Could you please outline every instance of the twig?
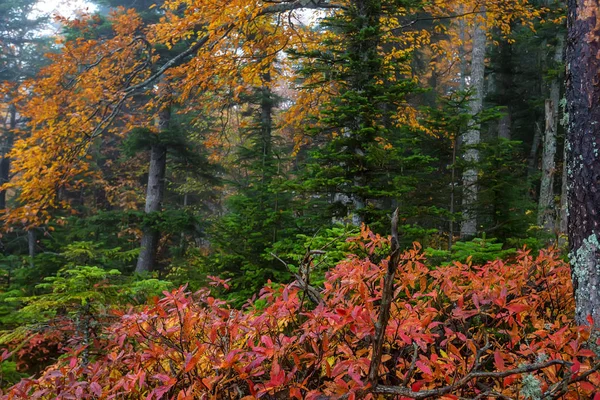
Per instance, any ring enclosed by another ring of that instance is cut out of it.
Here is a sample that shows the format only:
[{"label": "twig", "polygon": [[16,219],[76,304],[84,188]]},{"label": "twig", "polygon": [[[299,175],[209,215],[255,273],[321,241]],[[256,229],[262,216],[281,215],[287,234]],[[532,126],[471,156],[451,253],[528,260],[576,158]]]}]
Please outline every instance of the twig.
[{"label": "twig", "polygon": [[298,284],[300,288],[304,290],[310,300],[315,304],[320,304],[322,301],[319,291],[314,287],[310,285],[298,274],[291,271],[287,263],[280,258],[278,256],[271,252],[270,255],[279,261],[285,266],[289,273],[293,275]]}]

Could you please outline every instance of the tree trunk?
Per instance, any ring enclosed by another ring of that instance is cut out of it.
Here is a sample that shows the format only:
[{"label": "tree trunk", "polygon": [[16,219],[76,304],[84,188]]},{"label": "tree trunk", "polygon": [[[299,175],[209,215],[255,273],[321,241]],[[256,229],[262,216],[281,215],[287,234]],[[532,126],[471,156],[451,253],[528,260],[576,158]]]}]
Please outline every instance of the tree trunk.
[{"label": "tree trunk", "polygon": [[35,266],[34,262],[34,258],[36,254],[36,236],[35,232],[32,228],[27,231],[28,251],[28,252],[30,267],[32,270]]},{"label": "tree trunk", "polygon": [[271,75],[269,71],[267,71],[262,75],[263,85],[260,90],[261,91],[260,110],[260,124],[263,164],[263,183],[267,182],[268,178],[271,174],[270,168],[271,169],[273,162],[272,138],[273,122],[273,111],[274,103],[273,94],[270,87],[271,81]]},{"label": "tree trunk", "polygon": [[566,88],[567,110],[569,118],[567,142],[568,180],[568,230],[571,268],[576,306],[575,314],[576,322],[580,324],[593,324],[596,328],[600,328],[600,211],[600,122],[600,86],[598,82],[598,71],[600,71],[600,7],[598,1],[578,0],[568,0],[568,34],[566,60],[567,70],[567,84]]},{"label": "tree trunk", "polygon": [[[557,143],[556,143],[558,128],[558,119],[560,95],[560,83],[557,77],[551,82],[550,93],[550,98],[545,101],[545,129],[542,162],[542,173],[538,206],[538,218],[537,223],[550,233],[554,230],[556,220],[555,215],[553,183],[556,170],[556,164],[555,160]],[[559,37],[555,50],[554,60],[554,65],[558,65],[562,62],[564,46],[564,41],[562,37]]]},{"label": "tree trunk", "polygon": [[[475,236],[477,232],[477,214],[475,208],[477,203],[478,195],[477,181],[478,179],[478,171],[475,164],[479,161],[479,150],[472,147],[480,144],[480,126],[476,121],[471,121],[469,128],[462,136],[462,144],[468,148],[464,151],[463,157],[467,165],[462,175],[463,190],[462,197],[462,220],[460,230],[461,238],[470,238]],[[472,95],[469,112],[474,118],[482,111],[484,92],[485,55],[486,41],[485,22],[481,21],[476,18],[474,25],[472,53],[471,58],[471,83]],[[483,8],[481,17],[485,19],[485,11]]]},{"label": "tree trunk", "polygon": [[553,228],[553,200],[554,196],[553,185],[555,168],[557,116],[555,110],[554,101],[548,98],[545,102],[545,131],[543,144],[542,163],[542,173],[538,206],[538,213],[537,224],[550,232]]},{"label": "tree trunk", "polygon": [[566,241],[566,237],[568,229],[568,218],[567,183],[568,180],[567,175],[567,139],[566,136],[564,140],[563,159],[563,163],[561,185],[560,210],[558,224],[559,230],[559,239],[558,243],[561,248],[565,246]]},{"label": "tree trunk", "polygon": [[500,118],[498,125],[498,138],[502,138],[508,140],[512,139],[511,138],[511,123],[512,125],[511,115],[509,110],[507,110],[507,113]]},{"label": "tree trunk", "polygon": [[[9,120],[8,129],[3,140],[1,152],[2,155],[0,161],[0,186],[8,182],[10,178],[10,159],[8,155],[12,148],[14,136],[14,130],[16,127],[16,109],[14,105],[9,105]],[[0,210],[6,209],[6,190],[0,190]]]},{"label": "tree trunk", "polygon": [[538,151],[540,146],[542,134],[541,129],[538,122],[535,122],[534,127],[534,135],[530,152],[528,159],[528,168],[527,177],[531,180],[537,170],[536,165],[538,155]]},{"label": "tree trunk", "polygon": [[[146,216],[149,216],[161,210],[165,186],[165,181],[167,150],[166,146],[157,142],[151,148],[151,155],[149,169],[145,209]],[[156,227],[148,225],[144,227],[141,242],[141,247],[135,271],[137,273],[143,273],[151,271],[154,265],[160,234]],[[165,93],[168,89],[165,84],[161,84],[166,87],[161,88],[162,93],[167,99],[157,114],[156,124],[159,135],[169,129],[171,115],[170,95]]]}]

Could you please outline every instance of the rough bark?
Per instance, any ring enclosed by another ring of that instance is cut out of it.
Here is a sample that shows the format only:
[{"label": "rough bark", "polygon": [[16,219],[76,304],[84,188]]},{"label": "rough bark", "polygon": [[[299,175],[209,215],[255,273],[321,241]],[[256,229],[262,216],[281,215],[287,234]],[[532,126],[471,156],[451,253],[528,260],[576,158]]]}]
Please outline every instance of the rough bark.
[{"label": "rough bark", "polygon": [[566,242],[566,237],[568,229],[568,218],[567,183],[567,139],[566,136],[564,140],[563,159],[561,186],[560,209],[558,225],[559,229],[559,239],[558,243],[561,248],[565,246]]},{"label": "rough bark", "polygon": [[[165,185],[165,178],[167,158],[167,150],[166,146],[158,141],[151,148],[151,153],[145,207],[145,213],[148,216],[161,210],[164,195]],[[155,263],[155,258],[160,237],[160,233],[156,227],[150,225],[144,227],[141,242],[141,247],[135,271],[137,273],[143,273],[151,271]],[[157,129],[159,134],[168,130],[171,117],[171,110],[169,90],[165,85],[161,90],[162,94],[166,101],[157,115],[156,122]]]},{"label": "rough bark", "polygon": [[[555,162],[557,143],[558,121],[560,94],[560,83],[557,77],[552,80],[550,87],[550,98],[545,101],[545,128],[542,161],[542,173],[538,206],[538,218],[537,223],[549,232],[554,231],[556,218],[555,219],[554,194],[553,185],[556,168],[556,160]],[[564,49],[564,40],[559,36],[553,59],[556,66],[562,62]]]},{"label": "rough bark", "polygon": [[[467,147],[462,155],[467,165],[462,175],[463,190],[462,197],[462,220],[460,230],[461,238],[469,238],[475,236],[477,232],[477,214],[475,209],[478,197],[478,189],[477,185],[478,177],[478,171],[475,164],[479,161],[479,150],[473,147],[480,143],[480,125],[473,120],[467,131],[462,135],[462,144]],[[473,41],[471,59],[471,82],[472,97],[470,103],[470,111],[471,116],[475,117],[482,111],[484,92],[485,54],[486,43],[485,22],[485,9],[482,9],[481,19],[476,19],[473,30]]]},{"label": "rough bark", "polygon": [[567,81],[566,92],[568,117],[567,156],[568,232],[573,284],[576,303],[575,319],[578,324],[593,324],[600,329],[600,133],[600,87],[598,75],[600,68],[600,6],[598,1],[582,0],[568,0],[568,33],[566,58],[567,72]]}]

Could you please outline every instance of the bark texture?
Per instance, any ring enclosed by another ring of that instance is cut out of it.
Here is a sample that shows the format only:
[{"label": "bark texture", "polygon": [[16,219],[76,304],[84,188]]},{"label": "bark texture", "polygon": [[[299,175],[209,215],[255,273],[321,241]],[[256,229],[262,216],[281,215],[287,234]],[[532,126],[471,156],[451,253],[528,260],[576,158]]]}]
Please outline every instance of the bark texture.
[{"label": "bark texture", "polygon": [[[462,144],[467,147],[463,154],[463,157],[468,166],[463,172],[462,177],[463,188],[462,199],[462,220],[460,230],[461,238],[469,238],[475,236],[477,232],[477,218],[476,207],[478,196],[478,189],[477,185],[478,177],[478,171],[475,165],[479,160],[479,150],[472,147],[480,144],[480,125],[473,120],[470,127],[462,136]],[[469,112],[474,118],[482,111],[484,92],[485,56],[486,43],[485,22],[485,9],[482,9],[481,18],[475,22],[473,30],[473,41],[471,61],[470,87],[472,91],[472,95]]]},{"label": "bark texture", "polygon": [[[146,216],[161,211],[164,194],[167,157],[167,147],[158,141],[151,148],[151,153],[145,207]],[[151,271],[155,263],[155,259],[160,236],[160,232],[153,226],[146,226],[143,230],[140,253],[137,262],[135,273],[143,273]],[[171,114],[170,94],[167,86],[162,83],[161,93],[162,97],[166,98],[166,102],[158,113],[156,120],[156,124],[159,135],[169,129]]]},{"label": "bark texture", "polygon": [[566,92],[568,118],[567,157],[568,229],[570,256],[576,304],[576,321],[580,324],[593,324],[600,329],[600,141],[600,85],[599,81],[600,61],[600,6],[598,0],[568,0],[568,34],[566,60],[567,68],[567,83]]}]

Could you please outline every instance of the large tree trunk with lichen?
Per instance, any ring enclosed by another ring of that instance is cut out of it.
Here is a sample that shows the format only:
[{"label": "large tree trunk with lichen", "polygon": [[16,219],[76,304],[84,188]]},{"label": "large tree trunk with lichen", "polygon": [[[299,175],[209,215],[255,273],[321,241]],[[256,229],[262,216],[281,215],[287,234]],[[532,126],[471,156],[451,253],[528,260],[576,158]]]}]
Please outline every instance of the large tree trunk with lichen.
[{"label": "large tree trunk with lichen", "polygon": [[567,70],[567,84],[566,93],[568,118],[567,158],[568,164],[567,178],[569,255],[571,264],[576,306],[575,318],[578,324],[590,324],[591,320],[596,327],[600,329],[600,139],[600,86],[597,81],[600,68],[600,8],[598,1],[578,0],[568,0],[568,34],[566,60]]},{"label": "large tree trunk with lichen", "polygon": [[[148,178],[145,208],[146,217],[161,211],[164,194],[167,157],[167,149],[165,145],[160,142],[160,138],[151,148],[151,153]],[[143,229],[140,252],[135,271],[137,273],[143,273],[151,271],[154,266],[160,235],[159,230],[152,224],[147,221],[147,225]],[[156,124],[159,135],[169,129],[171,114],[170,95],[167,87],[160,89],[166,99],[166,104],[163,104],[157,115]]]},{"label": "large tree trunk with lichen", "polygon": [[[477,231],[477,219],[476,206],[478,198],[478,172],[476,164],[479,160],[479,151],[476,147],[480,142],[480,126],[476,121],[472,121],[468,129],[462,136],[462,145],[466,147],[463,153],[463,157],[467,165],[462,175],[463,190],[462,191],[462,220],[460,228],[460,234],[461,238],[470,238],[476,235]],[[481,111],[483,106],[484,88],[485,60],[486,38],[485,25],[485,9],[482,9],[481,19],[476,19],[473,30],[473,40],[471,60],[471,81],[472,97],[470,103],[470,113],[472,117],[476,117]]]}]

